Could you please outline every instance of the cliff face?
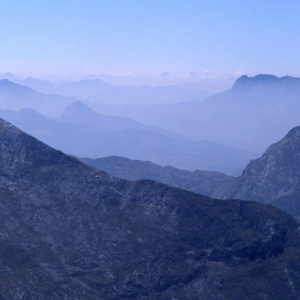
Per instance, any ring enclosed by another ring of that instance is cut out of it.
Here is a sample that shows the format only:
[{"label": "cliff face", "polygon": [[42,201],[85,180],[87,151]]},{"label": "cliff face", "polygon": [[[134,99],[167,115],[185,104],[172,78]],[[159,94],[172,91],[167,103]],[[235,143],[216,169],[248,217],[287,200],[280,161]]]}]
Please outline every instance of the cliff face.
[{"label": "cliff face", "polygon": [[264,203],[271,203],[287,211],[295,216],[300,216],[299,192],[300,178],[300,127],[295,127],[281,140],[277,143],[271,145],[261,158],[251,161],[240,177],[234,180],[231,188],[226,188],[216,194],[217,197],[224,198],[235,198],[258,201]]},{"label": "cliff face", "polygon": [[104,172],[87,167],[78,161],[51,148],[20,131],[1,119],[0,125],[0,299],[175,299],[296,299],[300,293],[300,240],[296,221],[283,212],[273,207],[252,202],[213,200],[151,181],[130,182],[112,177]]}]

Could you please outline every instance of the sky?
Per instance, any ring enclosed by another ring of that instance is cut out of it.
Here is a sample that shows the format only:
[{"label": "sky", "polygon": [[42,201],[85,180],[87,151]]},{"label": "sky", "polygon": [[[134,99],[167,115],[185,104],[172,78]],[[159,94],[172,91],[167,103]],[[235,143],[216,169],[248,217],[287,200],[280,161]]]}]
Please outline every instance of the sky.
[{"label": "sky", "polygon": [[22,75],[63,77],[78,76],[96,76],[100,74],[108,76],[140,78],[156,77],[162,81],[173,76],[179,80],[199,78],[217,78],[221,80],[245,73],[249,74],[268,73],[299,76],[300,54],[300,0],[294,0],[158,0],[4,0],[0,0],[0,73],[10,72]]}]

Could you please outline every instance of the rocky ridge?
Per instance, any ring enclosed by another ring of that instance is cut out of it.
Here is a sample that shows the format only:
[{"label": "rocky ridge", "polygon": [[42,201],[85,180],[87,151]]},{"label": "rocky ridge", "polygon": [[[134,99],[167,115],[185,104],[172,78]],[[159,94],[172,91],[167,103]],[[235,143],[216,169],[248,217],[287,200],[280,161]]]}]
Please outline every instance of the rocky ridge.
[{"label": "rocky ridge", "polygon": [[66,299],[176,299],[297,299],[300,292],[300,240],[298,223],[285,213],[268,205],[236,200],[221,201],[207,198],[151,181],[127,181],[115,178],[102,171],[88,167],[77,160],[51,148],[17,129],[8,122],[0,119],[0,299]]}]

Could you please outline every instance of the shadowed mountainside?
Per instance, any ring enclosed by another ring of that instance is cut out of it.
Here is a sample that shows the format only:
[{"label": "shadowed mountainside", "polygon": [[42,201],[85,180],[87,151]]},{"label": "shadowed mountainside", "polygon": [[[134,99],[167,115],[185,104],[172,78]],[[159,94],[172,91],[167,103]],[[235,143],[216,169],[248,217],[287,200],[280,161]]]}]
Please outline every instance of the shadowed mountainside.
[{"label": "shadowed mountainside", "polygon": [[112,177],[106,173],[86,166],[75,159],[53,149],[22,132],[7,122],[0,120],[0,237],[0,263],[1,267],[0,290],[3,299],[16,300],[21,298],[32,299],[114,299],[126,298],[148,300],[161,299],[236,299],[289,299],[296,300],[300,292],[300,241],[297,222],[283,212],[270,206],[253,202],[213,200],[151,181],[130,182]]}]

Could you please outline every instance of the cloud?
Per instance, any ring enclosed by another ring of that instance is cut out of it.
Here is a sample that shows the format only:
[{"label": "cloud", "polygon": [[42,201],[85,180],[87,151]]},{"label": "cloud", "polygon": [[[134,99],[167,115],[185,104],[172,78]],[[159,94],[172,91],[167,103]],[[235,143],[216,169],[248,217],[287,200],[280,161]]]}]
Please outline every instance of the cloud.
[{"label": "cloud", "polygon": [[119,76],[131,76],[135,74],[132,72],[118,72],[108,71],[107,70],[106,75]]},{"label": "cloud", "polygon": [[236,72],[235,75],[235,76],[239,76],[246,75],[246,72],[242,71],[240,71],[240,70]]}]

